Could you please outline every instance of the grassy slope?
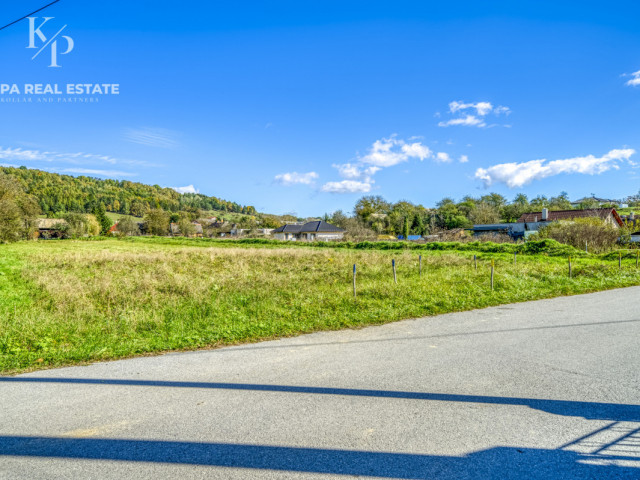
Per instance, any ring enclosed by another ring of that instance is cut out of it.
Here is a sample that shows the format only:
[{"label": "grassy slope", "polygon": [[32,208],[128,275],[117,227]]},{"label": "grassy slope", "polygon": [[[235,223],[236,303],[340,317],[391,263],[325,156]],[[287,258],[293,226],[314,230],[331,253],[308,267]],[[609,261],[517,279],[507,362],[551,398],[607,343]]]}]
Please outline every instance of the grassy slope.
[{"label": "grassy slope", "polygon": [[[520,255],[514,267],[512,253],[437,250],[420,252],[423,256],[423,277],[418,277],[418,251],[291,246],[263,243],[136,238],[127,240],[26,242],[0,247],[0,371],[4,373],[177,349],[192,349],[299,334],[305,332],[370,325],[401,319],[548,297],[640,284],[640,274],[631,258],[619,270],[616,258],[581,257],[574,260],[574,279],[567,278],[567,260],[564,256]],[[354,262],[358,264],[358,300],[353,299],[351,273]],[[496,261],[496,291],[489,290],[489,260]],[[398,261],[398,285],[394,285],[390,266],[392,257]],[[473,268],[473,254],[478,254],[479,270]]]}]

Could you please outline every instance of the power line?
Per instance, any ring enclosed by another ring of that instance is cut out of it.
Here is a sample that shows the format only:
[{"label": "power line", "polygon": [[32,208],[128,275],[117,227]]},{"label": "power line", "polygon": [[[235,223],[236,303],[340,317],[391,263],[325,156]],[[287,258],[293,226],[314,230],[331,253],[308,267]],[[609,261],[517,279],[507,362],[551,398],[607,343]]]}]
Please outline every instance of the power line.
[{"label": "power line", "polygon": [[54,1],[44,6],[39,9],[24,16],[0,28],[0,30],[2,30],[17,23],[22,20],[27,18],[32,15],[39,12],[52,5],[59,2],[61,0],[54,0]]}]

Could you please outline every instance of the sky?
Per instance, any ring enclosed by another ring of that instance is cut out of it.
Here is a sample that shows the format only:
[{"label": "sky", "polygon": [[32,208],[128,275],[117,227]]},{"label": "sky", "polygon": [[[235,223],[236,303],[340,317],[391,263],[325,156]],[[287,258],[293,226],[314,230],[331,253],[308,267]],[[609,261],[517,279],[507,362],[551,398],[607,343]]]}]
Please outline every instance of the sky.
[{"label": "sky", "polygon": [[[640,191],[640,3],[631,1],[500,1],[277,1],[252,2],[182,1],[91,2],[63,0],[0,32],[0,163],[68,174],[122,179],[198,192],[256,207],[260,212],[314,216],[341,209],[348,213],[362,195],[380,195],[390,201],[406,200],[430,207],[444,197],[460,198],[497,192],[511,199],[519,193],[553,196],[566,191],[572,200],[589,195],[617,199]],[[53,0],[5,0],[0,10],[0,27],[37,9]],[[87,95],[65,90],[79,84],[108,85]],[[59,88],[61,93],[43,92],[46,85]]]}]

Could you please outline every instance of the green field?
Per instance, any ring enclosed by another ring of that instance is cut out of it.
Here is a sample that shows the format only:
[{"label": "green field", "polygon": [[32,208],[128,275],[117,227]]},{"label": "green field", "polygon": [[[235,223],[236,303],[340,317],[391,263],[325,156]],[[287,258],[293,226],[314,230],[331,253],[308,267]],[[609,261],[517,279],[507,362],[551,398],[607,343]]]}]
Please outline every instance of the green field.
[{"label": "green field", "polygon": [[[640,270],[636,269],[635,251],[628,253],[619,269],[617,255],[591,256],[551,242],[521,245],[471,244],[433,244],[424,246],[390,243],[311,247],[273,242],[139,237],[123,239],[45,241],[0,245],[0,372],[7,373],[173,350],[215,347],[322,330],[358,327],[420,316],[640,284]],[[357,299],[352,296],[352,264],[358,264]],[[495,291],[490,290],[490,261],[495,260]],[[573,278],[568,278],[568,253],[573,253]],[[512,251],[543,251],[538,254],[519,254],[515,265]],[[390,260],[396,259],[398,283],[394,283]],[[422,254],[423,274],[419,276],[418,255]],[[473,255],[478,255],[478,270],[474,267]]]}]

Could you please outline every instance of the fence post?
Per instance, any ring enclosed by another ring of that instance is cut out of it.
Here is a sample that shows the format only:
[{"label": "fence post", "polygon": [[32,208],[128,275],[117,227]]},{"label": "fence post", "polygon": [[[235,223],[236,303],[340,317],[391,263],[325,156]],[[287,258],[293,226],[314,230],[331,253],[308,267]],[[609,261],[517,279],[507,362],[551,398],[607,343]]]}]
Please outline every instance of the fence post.
[{"label": "fence post", "polygon": [[356,264],[354,264],[353,267],[353,290],[354,300],[356,297]]},{"label": "fence post", "polygon": [[476,272],[478,268],[477,261],[477,256],[478,255],[474,254],[474,260],[475,268]]},{"label": "fence post", "polygon": [[491,289],[493,292],[494,288],[494,261],[492,258],[491,263]]},{"label": "fence post", "polygon": [[392,266],[394,279],[394,283],[397,284],[396,268],[396,264],[395,259],[392,259]]},{"label": "fence post", "polygon": [[585,252],[588,253],[588,241],[585,241]]},{"label": "fence post", "polygon": [[621,262],[622,256],[621,252],[619,252],[619,268],[621,268]]},{"label": "fence post", "polygon": [[571,257],[570,255],[568,260],[569,264],[569,278],[572,278],[572,266]]},{"label": "fence post", "polygon": [[423,256],[419,255],[419,275],[421,278],[422,274],[422,257]]},{"label": "fence post", "polygon": [[636,254],[636,268],[638,268],[638,262],[640,255],[640,250],[638,250]]}]

